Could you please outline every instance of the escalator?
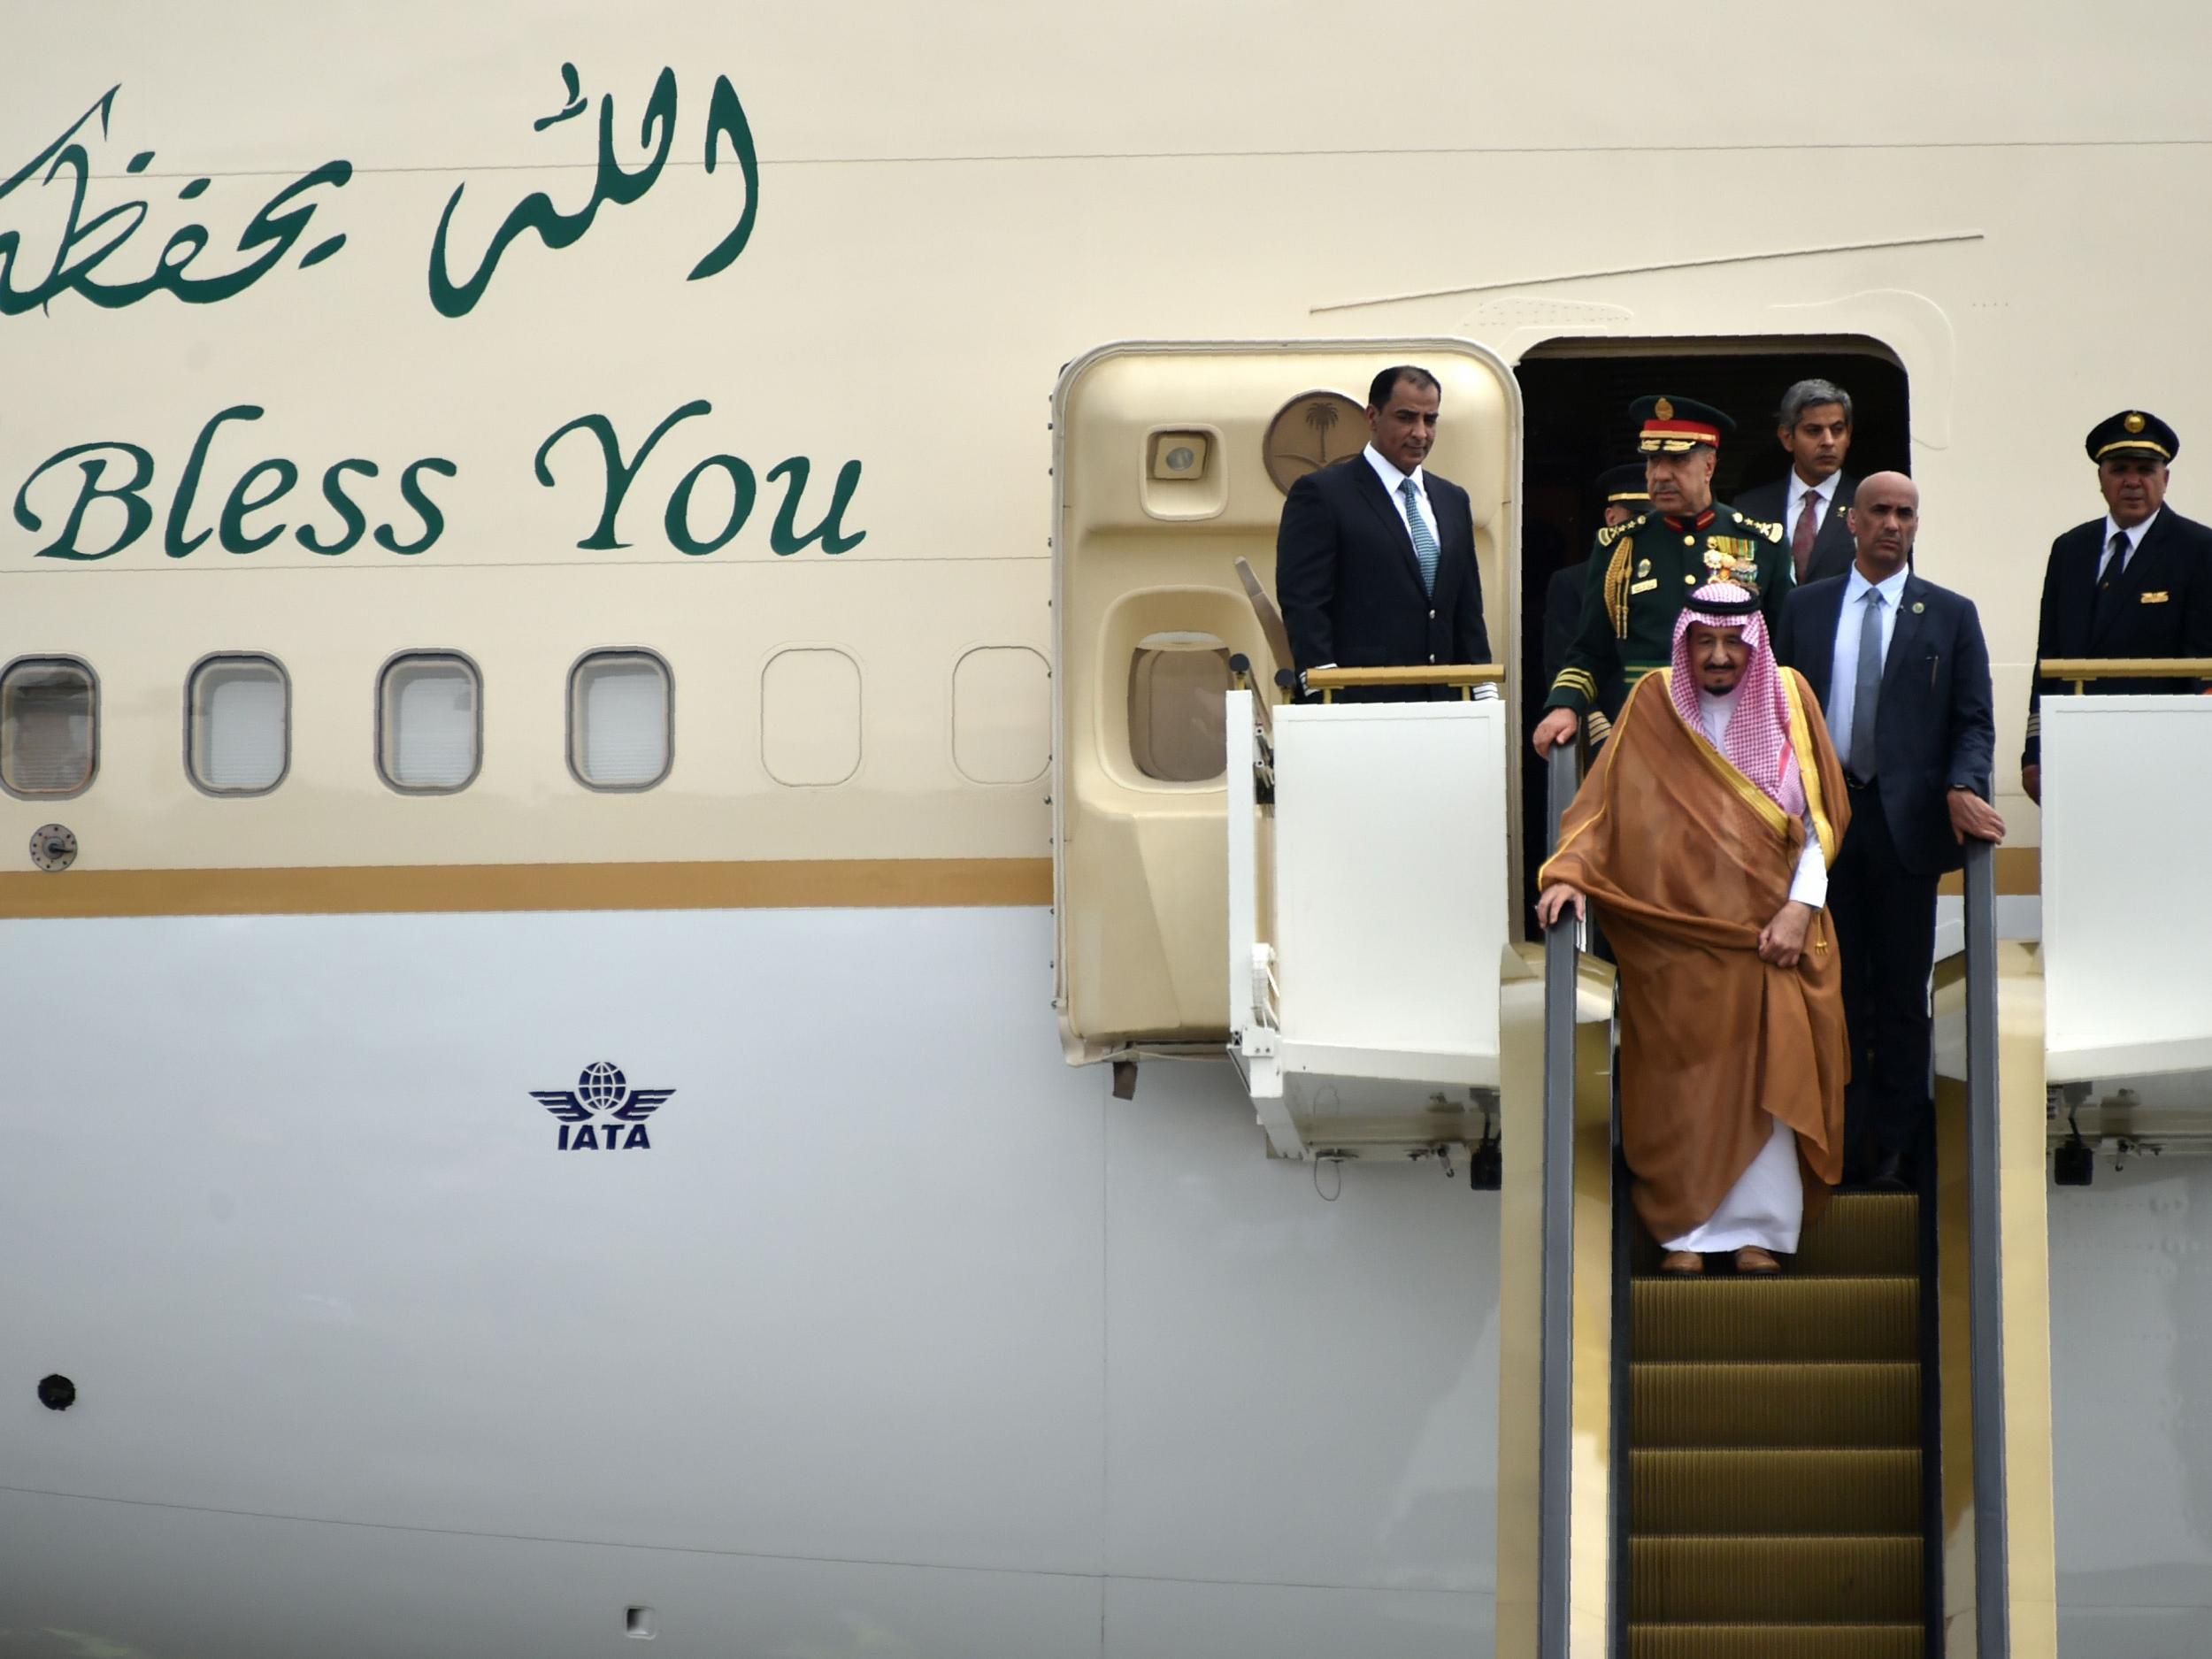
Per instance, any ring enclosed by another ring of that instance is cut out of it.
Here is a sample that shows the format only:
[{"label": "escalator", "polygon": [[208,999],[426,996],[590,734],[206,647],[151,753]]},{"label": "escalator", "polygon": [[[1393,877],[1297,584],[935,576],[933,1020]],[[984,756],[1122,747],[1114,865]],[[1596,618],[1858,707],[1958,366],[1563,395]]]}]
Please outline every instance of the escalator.
[{"label": "escalator", "polygon": [[[2008,1654],[1996,1168],[1993,885],[1985,848],[1970,864],[1966,882],[1967,1132],[1940,1148],[1955,1185],[1939,1187],[1937,1135],[1924,1137],[1917,1193],[1837,1192],[1781,1277],[1736,1277],[1717,1260],[1701,1278],[1658,1276],[1658,1249],[1633,1215],[1619,1149],[1617,1071],[1615,1079],[1610,1262],[1579,1264],[1612,1279],[1610,1340],[1582,1360],[1609,1366],[1608,1650],[1620,1659],[1916,1659],[1971,1651],[1986,1659]],[[1571,1245],[1552,1225],[1572,1210],[1572,1139],[1554,1133],[1574,1111],[1573,928],[1563,925],[1548,938],[1545,1348],[1539,1653],[1563,1659],[1574,1609],[1566,1480],[1551,1479],[1571,1453],[1555,1389],[1573,1387]],[[1973,1617],[1947,1619],[1944,1471],[1971,1469]],[[1965,1289],[1970,1334],[1947,1397],[1940,1371],[1939,1252],[1954,1294]],[[1553,761],[1551,834],[1577,781],[1571,751]],[[1970,1446],[1945,1457],[1946,1421]]]},{"label": "escalator", "polygon": [[1629,1659],[1922,1659],[1929,1616],[1942,1607],[1928,1579],[1940,1560],[1939,1539],[1929,1538],[1940,1417],[1931,1409],[1936,1341],[1920,1310],[1928,1272],[1918,1194],[1838,1193],[1782,1278],[1656,1276],[1656,1248],[1640,1237],[1626,1283],[1627,1341],[1616,1344],[1616,1367],[1626,1372],[1625,1501],[1618,1518]]}]

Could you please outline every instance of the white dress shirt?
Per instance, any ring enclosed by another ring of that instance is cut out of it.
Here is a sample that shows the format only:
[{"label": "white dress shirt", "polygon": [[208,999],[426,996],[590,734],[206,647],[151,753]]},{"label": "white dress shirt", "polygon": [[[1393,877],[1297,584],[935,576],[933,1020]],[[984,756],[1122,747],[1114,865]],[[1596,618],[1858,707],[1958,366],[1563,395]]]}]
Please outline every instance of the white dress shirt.
[{"label": "white dress shirt", "polygon": [[[2096,581],[2102,582],[2112,555],[2111,544],[2115,535],[2124,534],[2128,539],[2125,559],[2130,560],[2139,549],[2143,538],[2159,513],[2154,511],[2138,525],[2124,529],[2117,525],[2109,513],[2106,514],[2101,552],[2096,572]],[[2124,574],[2127,565],[2124,560],[2120,570]]]},{"label": "white dress shirt", "polygon": [[1785,504],[1786,511],[1782,526],[1785,545],[1791,543],[1804,510],[1805,496],[1816,494],[1820,498],[1815,528],[1824,526],[1832,509],[1840,478],[1840,472],[1832,473],[1818,485],[1808,485],[1793,468],[1788,476]]},{"label": "white dress shirt", "polygon": [[1424,470],[1418,467],[1409,475],[1402,472],[1381,454],[1371,442],[1363,450],[1365,458],[1381,481],[1410,538],[1411,533],[1405,498],[1401,492],[1403,482],[1410,476],[1419,500],[1425,526],[1432,543],[1441,549],[1437,522],[1426,488]]},{"label": "white dress shirt", "polygon": [[1880,659],[1886,667],[1887,651],[1893,635],[1901,592],[1910,571],[1904,566],[1878,585],[1869,581],[1855,563],[1848,578],[1837,626],[1826,712],[1831,736],[1839,757],[1849,755],[1855,695],[1857,663],[1865,609],[1864,594],[1876,588],[1882,594]]},{"label": "white dress shirt", "polygon": [[[1809,806],[1805,819],[1808,833],[1793,877],[1788,896],[1791,901],[1804,902],[1817,910],[1824,906],[1828,869]],[[1701,718],[1707,734],[1716,749],[1724,753],[1724,738],[1737,703],[1738,690],[1717,695],[1699,688]]]}]

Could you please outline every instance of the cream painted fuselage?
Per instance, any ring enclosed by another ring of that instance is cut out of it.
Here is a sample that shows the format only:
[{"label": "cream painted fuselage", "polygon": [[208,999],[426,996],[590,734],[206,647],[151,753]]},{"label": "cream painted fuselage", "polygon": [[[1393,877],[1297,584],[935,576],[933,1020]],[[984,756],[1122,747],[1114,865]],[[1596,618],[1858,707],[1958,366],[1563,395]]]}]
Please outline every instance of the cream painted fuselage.
[{"label": "cream painted fuselage", "polygon": [[[634,1636],[680,1654],[1417,1655],[1520,1651],[1527,1609],[1501,1563],[1535,1521],[1499,1475],[1500,1202],[1411,1164],[1316,1171],[1271,1159],[1225,1064],[1145,1062],[1132,1102],[1063,1058],[1054,1006],[1051,390],[1063,365],[1111,340],[1463,337],[1510,363],[1564,341],[1620,353],[1847,342],[1903,365],[1927,522],[1920,569],[1978,600],[1995,657],[2001,758],[2018,753],[2042,548],[2099,509],[2078,434],[2127,404],[2211,434],[2193,219],[2176,211],[2205,177],[2197,11],[2115,23],[2057,5],[1987,28],[1894,4],[1812,44],[1772,9],[1728,5],[1664,22],[1685,60],[1655,65],[1652,12],[1589,6],[1367,19],[1333,7],[721,11],[681,4],[303,12],[259,1],[215,17],[108,4],[12,18],[0,111],[0,659],[70,659],[97,679],[96,770],[81,790],[0,798],[0,952],[12,987],[0,1195],[0,1654],[126,1655],[595,1653]],[[2204,1176],[2138,1177],[2139,1237],[2092,1193],[2055,1208],[2061,1299],[2094,1300],[2101,1338],[2169,1356],[2126,1423],[2093,1409],[2108,1380],[2059,1357],[2061,1616],[2101,1654],[2152,1655],[2205,1641],[2209,1470],[2182,1428],[2211,1310],[2200,1286],[2093,1271],[2130,1250],[2206,1242]],[[266,794],[218,795],[196,781],[187,686],[219,654],[266,656],[288,679],[286,771]],[[609,649],[657,653],[671,687],[670,766],[649,789],[587,787],[575,665]],[[473,666],[479,765],[457,792],[396,789],[387,665],[428,650]],[[544,1105],[603,1060],[664,1101],[591,1143]],[[1519,575],[1507,546],[1486,549],[1493,640],[1517,653]],[[2157,1503],[2115,1505],[2116,1469],[2157,1444]],[[2002,763],[2001,806],[2029,844],[2035,816]],[[50,824],[74,838],[71,868],[34,868]]]}]

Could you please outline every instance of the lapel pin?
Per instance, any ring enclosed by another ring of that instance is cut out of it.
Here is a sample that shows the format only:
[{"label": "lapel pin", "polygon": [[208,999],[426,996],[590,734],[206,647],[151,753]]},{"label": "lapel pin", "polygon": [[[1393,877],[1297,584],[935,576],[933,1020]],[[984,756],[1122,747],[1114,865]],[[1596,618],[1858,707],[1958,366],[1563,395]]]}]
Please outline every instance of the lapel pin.
[{"label": "lapel pin", "polygon": [[1914,614],[1919,614],[1924,611],[1924,603],[1916,601],[1911,608]]}]

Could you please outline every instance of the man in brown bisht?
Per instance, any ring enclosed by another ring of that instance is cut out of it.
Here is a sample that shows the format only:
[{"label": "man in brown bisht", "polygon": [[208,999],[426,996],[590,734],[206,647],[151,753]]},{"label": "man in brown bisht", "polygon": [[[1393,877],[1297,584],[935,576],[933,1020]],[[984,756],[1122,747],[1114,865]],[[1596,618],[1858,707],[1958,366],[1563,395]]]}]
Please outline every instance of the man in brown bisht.
[{"label": "man in brown bisht", "polygon": [[1667,1253],[1663,1271],[1701,1273],[1705,1254],[1733,1252],[1738,1272],[1774,1273],[1840,1173],[1848,1055],[1834,930],[1824,909],[1827,874],[1849,818],[1844,779],[1817,703],[1800,676],[1776,664],[1756,597],[1726,570],[1694,593],[1675,625],[1671,665],[1640,680],[1562,823],[1558,849],[1540,872],[1539,918],[1548,927],[1592,900],[1617,956],[1621,996],[1622,1134],[1638,1212]]}]

